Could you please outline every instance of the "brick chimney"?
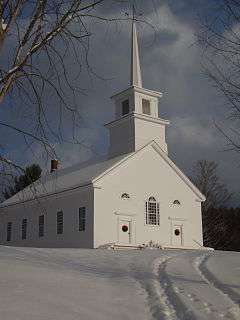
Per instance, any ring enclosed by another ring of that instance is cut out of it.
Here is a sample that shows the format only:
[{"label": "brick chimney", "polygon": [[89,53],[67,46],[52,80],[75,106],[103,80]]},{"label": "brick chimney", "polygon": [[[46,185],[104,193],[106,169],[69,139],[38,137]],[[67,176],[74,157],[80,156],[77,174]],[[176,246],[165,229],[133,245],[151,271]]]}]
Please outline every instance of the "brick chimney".
[{"label": "brick chimney", "polygon": [[50,171],[51,173],[57,170],[58,170],[59,166],[59,161],[56,159],[52,159],[51,162],[51,170]]}]

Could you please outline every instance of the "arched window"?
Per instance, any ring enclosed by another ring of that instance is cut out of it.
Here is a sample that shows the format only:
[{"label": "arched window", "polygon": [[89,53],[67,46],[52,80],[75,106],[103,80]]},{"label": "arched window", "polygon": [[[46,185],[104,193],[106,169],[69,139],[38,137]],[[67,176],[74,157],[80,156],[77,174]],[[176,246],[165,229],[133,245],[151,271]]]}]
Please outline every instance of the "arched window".
[{"label": "arched window", "polygon": [[146,216],[146,224],[153,225],[160,225],[159,207],[159,204],[154,197],[151,196],[145,204]]},{"label": "arched window", "polygon": [[174,200],[173,203],[175,205],[180,205],[181,204],[179,200]]},{"label": "arched window", "polygon": [[151,202],[156,202],[156,199],[153,197],[149,197],[148,201]]},{"label": "arched window", "polygon": [[129,199],[130,197],[131,196],[127,193],[123,193],[121,196],[122,199]]}]

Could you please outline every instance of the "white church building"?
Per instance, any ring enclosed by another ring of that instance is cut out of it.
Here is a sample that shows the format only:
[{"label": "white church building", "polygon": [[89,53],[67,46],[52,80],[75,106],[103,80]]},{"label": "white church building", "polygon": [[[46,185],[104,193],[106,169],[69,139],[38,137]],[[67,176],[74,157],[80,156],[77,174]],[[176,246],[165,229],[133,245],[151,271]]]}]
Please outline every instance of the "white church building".
[{"label": "white church building", "polygon": [[171,160],[168,155],[168,148],[165,138],[165,131],[169,121],[158,117],[158,101],[163,94],[142,87],[137,35],[135,23],[132,24],[131,81],[129,88],[112,96],[112,100],[115,105],[115,119],[104,126],[109,130],[110,142],[108,156],[102,161],[93,160],[66,168],[56,170],[41,177],[37,182],[0,204],[0,243],[5,245],[49,247],[73,247],[96,248],[109,244],[125,246],[137,246],[155,243],[164,247],[189,248],[199,248],[203,247],[201,203],[206,199],[184,174]]}]

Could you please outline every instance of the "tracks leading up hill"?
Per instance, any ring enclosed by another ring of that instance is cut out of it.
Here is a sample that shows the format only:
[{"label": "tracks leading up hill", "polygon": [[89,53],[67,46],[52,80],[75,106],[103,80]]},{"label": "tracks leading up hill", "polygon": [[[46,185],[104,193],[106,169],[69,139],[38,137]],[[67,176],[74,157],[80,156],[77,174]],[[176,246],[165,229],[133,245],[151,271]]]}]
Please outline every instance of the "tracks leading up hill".
[{"label": "tracks leading up hill", "polygon": [[221,319],[240,319],[239,303],[240,299],[240,253],[228,252],[178,251],[145,250],[139,251],[122,251],[71,249],[51,249],[0,247],[0,319],[9,320],[37,320],[54,319],[61,320],[82,319],[86,320],[153,319],[169,320],[182,319],[187,320],[204,319],[208,320]]}]

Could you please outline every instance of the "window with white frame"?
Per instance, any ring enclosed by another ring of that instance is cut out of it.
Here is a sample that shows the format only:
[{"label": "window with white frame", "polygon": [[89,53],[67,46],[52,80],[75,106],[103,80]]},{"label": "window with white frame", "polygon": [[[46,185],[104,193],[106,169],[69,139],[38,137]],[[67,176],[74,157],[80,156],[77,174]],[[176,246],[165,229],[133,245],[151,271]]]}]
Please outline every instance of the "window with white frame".
[{"label": "window with white frame", "polygon": [[150,115],[151,113],[150,104],[150,100],[144,99],[142,99],[142,110],[143,114]]},{"label": "window with white frame", "polygon": [[79,231],[85,231],[86,223],[86,207],[80,207],[79,210]]},{"label": "window with white frame", "polygon": [[23,219],[22,222],[22,240],[26,240],[27,236],[27,219]]},{"label": "window with white frame", "polygon": [[40,215],[39,218],[39,237],[43,237],[44,235],[44,215]]},{"label": "window with white frame", "polygon": [[12,235],[12,222],[8,222],[7,225],[7,241],[11,241]]},{"label": "window with white frame", "polygon": [[64,212],[60,211],[58,212],[57,213],[57,234],[63,234],[63,222],[64,224],[63,217],[63,213]]},{"label": "window with white frame", "polygon": [[146,224],[151,225],[160,225],[159,207],[159,204],[154,197],[149,197],[148,202],[147,200],[145,204],[146,216]]}]

